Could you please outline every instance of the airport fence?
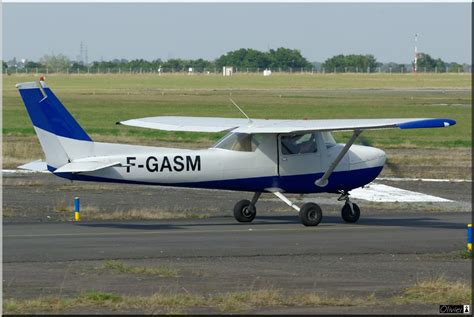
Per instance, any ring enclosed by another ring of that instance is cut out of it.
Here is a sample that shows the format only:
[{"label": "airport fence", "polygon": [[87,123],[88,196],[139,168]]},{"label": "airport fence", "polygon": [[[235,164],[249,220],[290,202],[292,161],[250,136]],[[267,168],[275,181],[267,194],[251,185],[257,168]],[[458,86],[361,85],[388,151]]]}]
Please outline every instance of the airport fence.
[{"label": "airport fence", "polygon": [[[82,74],[155,74],[159,75],[164,74],[222,74],[222,69],[214,68],[186,68],[182,69],[168,68],[145,68],[117,67],[111,68],[89,67],[66,68],[58,69],[42,67],[33,68],[19,67],[2,68],[3,74],[46,74],[44,75],[55,74],[71,75]],[[347,67],[340,67],[328,69],[327,68],[285,68],[269,69],[272,73],[316,74],[335,73],[359,73],[363,74],[382,73],[391,73],[395,74],[412,73],[415,71],[410,67],[381,67],[369,68]],[[443,69],[422,67],[417,70],[418,73],[472,73],[472,66],[463,66],[461,67],[448,67]],[[233,74],[259,74],[268,69],[260,68],[236,68],[233,69]]]}]

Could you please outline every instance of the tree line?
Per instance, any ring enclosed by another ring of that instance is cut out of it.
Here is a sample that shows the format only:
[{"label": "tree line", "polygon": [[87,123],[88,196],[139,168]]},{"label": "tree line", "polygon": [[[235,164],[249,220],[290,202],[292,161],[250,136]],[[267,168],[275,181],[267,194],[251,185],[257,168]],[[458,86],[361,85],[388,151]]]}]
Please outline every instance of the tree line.
[{"label": "tree line", "polygon": [[[62,54],[54,55],[45,55],[37,61],[30,61],[18,62],[14,59],[8,62],[2,61],[3,72],[11,72],[21,70],[47,72],[76,72],[80,73],[91,72],[143,72],[188,72],[190,68],[195,72],[220,72],[223,66],[233,66],[236,71],[243,72],[249,71],[253,72],[268,69],[276,71],[295,71],[344,72],[406,72],[413,69],[414,64],[381,63],[372,55],[359,55],[355,54],[334,56],[321,63],[311,63],[303,56],[299,50],[280,47],[264,52],[257,50],[244,48],[228,52],[211,61],[202,59],[185,59],[175,58],[166,60],[158,59],[153,60],[137,59],[132,60],[120,59],[115,59],[108,61],[95,61],[86,65],[82,62],[72,61],[66,56]],[[456,72],[463,68],[461,64],[444,62],[440,58],[436,59],[425,53],[418,53],[417,66],[418,71]]]}]

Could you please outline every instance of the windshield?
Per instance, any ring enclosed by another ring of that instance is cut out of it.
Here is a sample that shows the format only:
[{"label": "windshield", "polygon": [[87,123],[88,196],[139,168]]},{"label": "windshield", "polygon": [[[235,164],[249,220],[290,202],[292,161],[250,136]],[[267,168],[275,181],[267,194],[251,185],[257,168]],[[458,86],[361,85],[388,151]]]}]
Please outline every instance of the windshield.
[{"label": "windshield", "polygon": [[214,145],[214,148],[218,148],[223,149],[236,151],[253,152],[255,151],[259,143],[257,139],[258,139],[257,135],[252,134],[238,133],[229,133]]}]

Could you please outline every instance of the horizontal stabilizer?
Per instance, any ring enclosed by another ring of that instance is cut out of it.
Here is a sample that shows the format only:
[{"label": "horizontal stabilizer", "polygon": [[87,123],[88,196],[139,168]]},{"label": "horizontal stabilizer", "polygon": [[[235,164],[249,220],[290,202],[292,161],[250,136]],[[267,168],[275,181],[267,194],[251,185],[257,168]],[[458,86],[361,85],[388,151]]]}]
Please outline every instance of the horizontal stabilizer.
[{"label": "horizontal stabilizer", "polygon": [[157,117],[148,117],[124,121],[116,123],[130,126],[170,131],[216,132],[223,132],[230,131],[249,134],[262,133],[289,133],[311,131],[338,131],[359,130],[382,129],[398,128],[403,129],[432,128],[445,127],[457,124],[455,120],[444,118],[406,118],[388,119],[384,118],[376,119],[329,119],[305,120],[254,119],[250,121],[246,119],[233,118],[199,117],[159,116]]},{"label": "horizontal stabilizer", "polygon": [[43,161],[39,160],[38,160],[19,166],[18,167],[18,168],[35,172],[48,172],[47,163]]},{"label": "horizontal stabilizer", "polygon": [[54,173],[71,173],[90,172],[99,170],[115,166],[121,166],[121,162],[115,162],[85,161],[80,162],[72,162],[64,165],[54,171]]}]

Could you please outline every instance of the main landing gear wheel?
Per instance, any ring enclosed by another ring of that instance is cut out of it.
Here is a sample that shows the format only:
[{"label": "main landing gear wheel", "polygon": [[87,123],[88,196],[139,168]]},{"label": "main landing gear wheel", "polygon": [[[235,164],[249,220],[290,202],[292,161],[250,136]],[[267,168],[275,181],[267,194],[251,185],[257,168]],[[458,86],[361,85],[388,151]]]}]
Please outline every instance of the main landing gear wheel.
[{"label": "main landing gear wheel", "polygon": [[321,222],[322,218],[322,211],[319,205],[318,205],[314,203],[306,203],[300,208],[299,215],[301,221],[303,225],[308,226],[316,226]]},{"label": "main landing gear wheel", "polygon": [[235,219],[239,222],[252,222],[256,215],[256,208],[254,204],[253,204],[248,200],[242,200],[238,202],[237,202],[235,206],[234,207],[234,215]]},{"label": "main landing gear wheel", "polygon": [[[360,209],[357,204],[353,203],[345,203],[341,211],[341,215],[344,221],[348,223],[353,223],[357,222],[360,217]],[[352,204],[352,209],[351,207]]]}]

